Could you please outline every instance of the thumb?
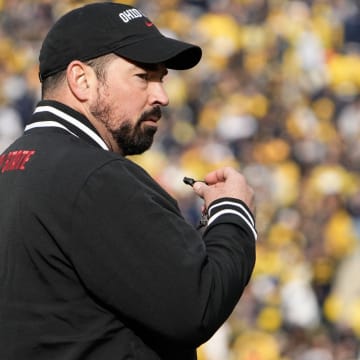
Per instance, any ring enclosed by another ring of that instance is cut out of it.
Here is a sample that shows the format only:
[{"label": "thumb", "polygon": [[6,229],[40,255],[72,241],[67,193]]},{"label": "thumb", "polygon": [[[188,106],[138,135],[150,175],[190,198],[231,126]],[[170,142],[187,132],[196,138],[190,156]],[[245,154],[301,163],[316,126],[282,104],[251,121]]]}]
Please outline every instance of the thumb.
[{"label": "thumb", "polygon": [[196,194],[202,198],[204,197],[204,193],[205,189],[207,186],[204,182],[200,181],[196,181],[193,185],[193,188]]}]

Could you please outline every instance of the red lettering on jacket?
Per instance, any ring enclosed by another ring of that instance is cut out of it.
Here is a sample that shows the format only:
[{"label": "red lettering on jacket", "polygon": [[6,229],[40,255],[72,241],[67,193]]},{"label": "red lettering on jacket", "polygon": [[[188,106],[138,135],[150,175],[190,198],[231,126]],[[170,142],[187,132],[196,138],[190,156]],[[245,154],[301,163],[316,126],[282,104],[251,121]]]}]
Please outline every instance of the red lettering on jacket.
[{"label": "red lettering on jacket", "polygon": [[25,166],[26,164],[35,153],[35,150],[17,150],[15,151],[11,151],[11,152],[0,155],[0,165],[1,173],[3,173],[8,171],[21,170],[21,171],[25,170]]}]

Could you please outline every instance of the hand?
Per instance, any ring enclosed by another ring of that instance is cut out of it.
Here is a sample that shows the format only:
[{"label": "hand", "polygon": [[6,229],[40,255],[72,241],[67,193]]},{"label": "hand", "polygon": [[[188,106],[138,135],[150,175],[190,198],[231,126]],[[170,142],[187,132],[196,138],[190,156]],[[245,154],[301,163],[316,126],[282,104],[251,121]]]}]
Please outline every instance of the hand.
[{"label": "hand", "polygon": [[209,173],[205,177],[205,183],[198,181],[194,183],[193,188],[198,195],[204,199],[205,203],[205,208],[208,208],[209,204],[220,198],[226,197],[230,197],[242,200],[249,208],[253,214],[255,210],[255,205],[254,192],[243,175],[232,168],[228,167],[225,167]]}]

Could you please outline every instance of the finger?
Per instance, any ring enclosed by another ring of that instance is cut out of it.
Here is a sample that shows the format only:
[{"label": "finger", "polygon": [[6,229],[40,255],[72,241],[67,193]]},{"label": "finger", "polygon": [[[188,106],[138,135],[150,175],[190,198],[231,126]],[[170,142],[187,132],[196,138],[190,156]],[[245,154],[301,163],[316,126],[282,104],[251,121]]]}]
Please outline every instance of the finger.
[{"label": "finger", "polygon": [[222,171],[223,170],[219,169],[212,172],[211,172],[205,176],[205,180],[207,184],[215,184],[221,181],[224,181],[222,180],[223,178]]},{"label": "finger", "polygon": [[206,183],[211,184],[215,184],[219,182],[224,182],[232,172],[235,172],[235,170],[229,167],[223,167],[225,168],[221,168],[207,174],[205,178]]}]

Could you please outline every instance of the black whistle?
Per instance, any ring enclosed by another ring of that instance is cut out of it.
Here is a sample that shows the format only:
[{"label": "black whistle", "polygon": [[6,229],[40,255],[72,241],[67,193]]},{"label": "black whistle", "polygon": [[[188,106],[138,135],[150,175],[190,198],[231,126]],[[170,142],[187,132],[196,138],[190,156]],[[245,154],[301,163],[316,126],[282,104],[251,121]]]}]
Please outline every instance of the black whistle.
[{"label": "black whistle", "polygon": [[190,186],[193,186],[196,181],[192,178],[188,177],[184,177],[183,180],[184,183]]},{"label": "black whistle", "polygon": [[192,178],[188,177],[184,177],[183,180],[184,183],[188,185],[193,186],[195,182],[202,182],[206,184],[207,183],[203,180],[196,180]]}]

